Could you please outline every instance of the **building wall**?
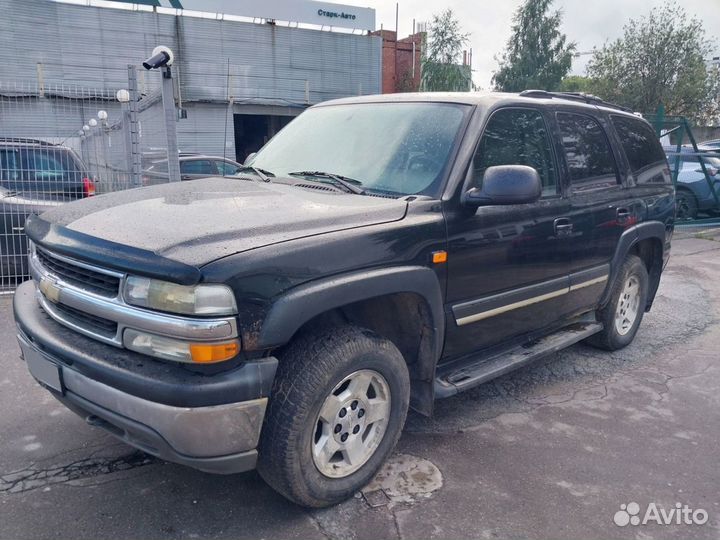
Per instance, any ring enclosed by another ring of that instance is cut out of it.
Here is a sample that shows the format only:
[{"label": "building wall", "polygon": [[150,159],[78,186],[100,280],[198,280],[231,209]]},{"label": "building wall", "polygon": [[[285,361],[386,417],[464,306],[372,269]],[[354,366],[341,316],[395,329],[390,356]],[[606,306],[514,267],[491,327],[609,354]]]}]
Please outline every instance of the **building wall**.
[{"label": "building wall", "polygon": [[128,65],[137,66],[138,89],[150,105],[139,114],[141,151],[154,152],[166,145],[162,108],[159,102],[160,72],[143,70],[141,63],[159,44],[170,46],[177,58],[172,71],[178,87],[176,94],[188,116],[176,123],[179,150],[235,157],[233,114],[254,114],[295,116],[311,104],[342,97],[381,92],[381,37],[333,32],[252,23],[67,4],[45,0],[0,0],[0,137],[34,137],[49,141],[64,140],[71,144],[82,125],[100,109],[108,111],[112,123],[118,121],[122,111],[114,97],[117,90],[128,87]]},{"label": "building wall", "polygon": [[396,39],[396,31],[380,30],[372,34],[382,38],[382,93],[389,93],[418,91],[420,87],[422,62],[422,48],[425,36],[424,32],[417,33],[399,40]]},{"label": "building wall", "polygon": [[[0,0],[0,81],[38,81],[38,62],[45,82],[113,89],[127,87],[127,64],[139,65],[158,44],[170,46],[178,58],[177,71],[184,101],[226,100],[228,95],[248,103],[305,104],[307,83],[310,103],[359,94],[380,93],[380,37],[303,29],[272,25],[161,14],[150,12],[73,5],[43,0]],[[155,82],[141,75],[141,90],[150,91]]]}]

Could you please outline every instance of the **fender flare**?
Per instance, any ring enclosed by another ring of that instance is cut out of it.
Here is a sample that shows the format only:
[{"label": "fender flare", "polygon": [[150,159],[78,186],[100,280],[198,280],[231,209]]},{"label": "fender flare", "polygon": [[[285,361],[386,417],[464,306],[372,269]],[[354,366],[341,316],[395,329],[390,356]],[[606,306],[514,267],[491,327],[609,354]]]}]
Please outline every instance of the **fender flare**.
[{"label": "fender flare", "polygon": [[612,287],[621,266],[624,260],[635,244],[643,240],[651,238],[655,238],[659,240],[663,251],[662,255],[664,256],[666,232],[666,227],[664,223],[657,221],[650,221],[635,225],[624,231],[620,237],[617,247],[610,266],[610,273],[606,288],[600,302],[600,306],[605,306],[609,300]]},{"label": "fender flare", "polygon": [[332,309],[356,302],[395,293],[415,293],[424,299],[428,306],[432,318],[434,363],[440,356],[444,342],[445,320],[442,294],[439,280],[434,271],[429,268],[421,266],[397,266],[386,268],[365,270],[316,280],[292,289],[272,302],[272,306],[262,324],[258,338],[258,348],[269,348],[284,345],[306,323],[316,316]]}]

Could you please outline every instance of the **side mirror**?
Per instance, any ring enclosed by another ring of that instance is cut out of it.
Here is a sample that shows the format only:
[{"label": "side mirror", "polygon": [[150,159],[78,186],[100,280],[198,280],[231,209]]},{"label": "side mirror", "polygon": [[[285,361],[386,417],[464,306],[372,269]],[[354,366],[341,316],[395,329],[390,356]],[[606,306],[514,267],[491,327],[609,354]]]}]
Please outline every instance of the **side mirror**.
[{"label": "side mirror", "polygon": [[248,154],[243,163],[243,165],[248,165],[256,155],[257,153],[258,152],[253,152],[249,154]]},{"label": "side mirror", "polygon": [[470,206],[502,205],[525,204],[535,202],[540,198],[542,190],[541,180],[537,171],[532,167],[520,165],[490,166],[483,175],[482,188],[472,188],[463,194],[462,202]]}]

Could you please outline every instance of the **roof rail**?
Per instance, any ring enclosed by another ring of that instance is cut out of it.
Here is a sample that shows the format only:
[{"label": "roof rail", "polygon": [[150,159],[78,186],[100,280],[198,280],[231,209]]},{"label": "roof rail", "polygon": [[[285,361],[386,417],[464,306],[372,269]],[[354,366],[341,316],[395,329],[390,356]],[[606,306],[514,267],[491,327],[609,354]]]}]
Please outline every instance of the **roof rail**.
[{"label": "roof rail", "polygon": [[580,92],[553,92],[542,90],[536,90],[526,90],[520,93],[519,95],[524,97],[549,99],[556,98],[582,102],[590,104],[601,105],[605,107],[612,108],[627,112],[634,113],[631,109],[615,104],[606,101],[594,95]]},{"label": "roof rail", "polygon": [[31,138],[13,137],[0,137],[0,143],[4,143],[29,144],[34,144],[46,146],[58,146],[54,143],[52,143],[45,141]]}]

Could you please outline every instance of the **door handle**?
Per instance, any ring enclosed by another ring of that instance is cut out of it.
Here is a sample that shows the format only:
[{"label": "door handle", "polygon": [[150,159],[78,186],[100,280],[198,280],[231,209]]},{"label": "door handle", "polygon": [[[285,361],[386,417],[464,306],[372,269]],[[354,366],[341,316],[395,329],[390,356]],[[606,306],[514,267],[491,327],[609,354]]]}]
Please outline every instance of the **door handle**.
[{"label": "door handle", "polygon": [[623,207],[618,207],[616,210],[617,224],[625,224],[630,220],[631,216],[631,212],[629,208]]},{"label": "door handle", "polygon": [[569,218],[557,218],[554,222],[554,229],[556,237],[563,237],[570,236],[573,231],[573,225]]}]

